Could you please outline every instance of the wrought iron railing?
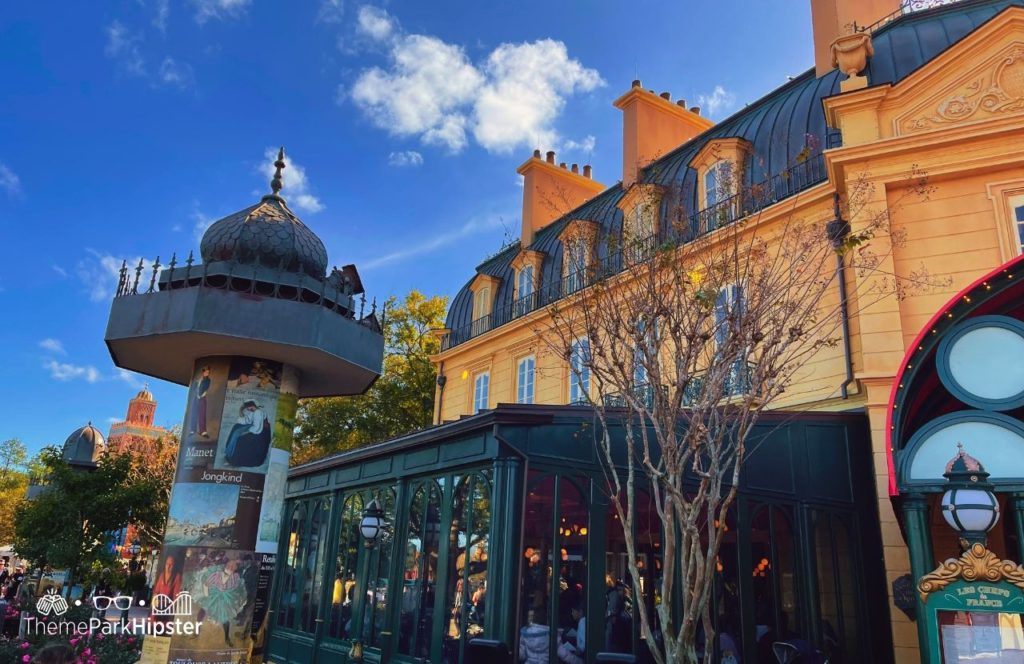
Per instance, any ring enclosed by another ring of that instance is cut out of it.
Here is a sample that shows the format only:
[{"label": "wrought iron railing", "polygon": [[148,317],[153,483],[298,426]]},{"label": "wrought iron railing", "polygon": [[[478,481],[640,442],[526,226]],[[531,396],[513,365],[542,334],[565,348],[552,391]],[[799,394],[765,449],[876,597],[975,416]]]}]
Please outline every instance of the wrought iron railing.
[{"label": "wrought iron railing", "polygon": [[714,205],[690,215],[688,224],[682,229],[668,228],[648,237],[623,242],[621,246],[610,248],[606,256],[593,265],[571,272],[558,281],[547,284],[525,296],[496,306],[492,313],[450,331],[442,340],[442,350],[453,348],[491,330],[549,305],[571,294],[617,274],[630,266],[646,261],[659,249],[679,246],[724,226],[731,224],[826,180],[827,174],[823,153],[818,153],[782,172]]},{"label": "wrought iron railing", "polygon": [[[754,364],[738,360],[730,367],[730,373],[726,376],[720,398],[724,399],[751,394],[753,387],[752,379],[755,369]],[[704,388],[705,375],[695,375],[690,381],[684,390],[682,402],[684,406],[692,406],[700,397]]]},{"label": "wrought iron railing", "polygon": [[[322,306],[348,318],[365,319],[366,295],[361,293],[357,302],[353,286],[340,271],[324,279],[317,279],[299,271],[290,270],[283,264],[271,267],[259,262],[243,262],[233,261],[196,264],[192,252],[182,264],[173,255],[168,265],[161,264],[159,257],[148,266],[142,258],[134,268],[123,261],[114,298],[119,298],[200,286]],[[376,300],[372,301],[369,316],[377,316]]]},{"label": "wrought iron railing", "polygon": [[902,0],[900,4],[900,8],[881,18],[869,25],[865,26],[853,25],[855,31],[873,33],[880,28],[903,16],[917,12],[924,11],[958,3],[962,0]]},{"label": "wrought iron railing", "polygon": [[[644,383],[634,386],[631,391],[634,398],[637,401],[645,408],[649,410],[653,408],[656,389],[661,392],[664,397],[667,397],[668,389],[665,385],[656,386],[648,383]],[[612,393],[604,396],[602,400],[605,408],[624,408],[628,406],[627,396],[621,393]]]}]

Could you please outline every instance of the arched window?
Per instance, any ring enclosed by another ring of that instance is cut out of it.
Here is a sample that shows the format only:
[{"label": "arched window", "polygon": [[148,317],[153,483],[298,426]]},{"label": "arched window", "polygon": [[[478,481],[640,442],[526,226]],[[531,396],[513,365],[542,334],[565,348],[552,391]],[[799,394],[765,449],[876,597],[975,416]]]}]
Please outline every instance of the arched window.
[{"label": "arched window", "polygon": [[436,588],[439,543],[441,535],[441,492],[436,482],[431,480],[422,483],[413,491],[408,516],[407,533],[403,550],[404,568],[398,643],[398,653],[428,660],[431,656],[432,638],[434,619],[433,611]]},{"label": "arched window", "polygon": [[[384,529],[375,545],[364,554],[368,557],[366,565],[367,580],[366,585],[366,603],[364,607],[362,626],[362,640],[365,645],[376,648],[381,648],[390,635],[384,632],[388,614],[388,584],[395,539],[392,529]],[[385,522],[393,524],[395,519],[395,499],[394,492],[390,487],[365,493],[362,500],[367,503],[375,497],[383,509]]]},{"label": "arched window", "polygon": [[297,628],[298,614],[300,598],[299,594],[302,582],[303,565],[302,561],[306,551],[306,525],[307,511],[305,502],[299,502],[292,507],[287,537],[284,565],[282,571],[282,581],[279,602],[280,608],[278,612],[278,625],[285,628]]},{"label": "arched window", "polygon": [[710,208],[730,197],[734,194],[733,169],[731,160],[718,160],[705,171],[704,177],[705,207]]},{"label": "arched window", "polygon": [[443,660],[449,664],[457,664],[464,660],[465,645],[468,640],[482,636],[488,607],[486,582],[490,531],[491,499],[490,482],[484,474],[474,474],[456,479],[453,495],[451,527],[448,531],[449,541],[447,602],[444,617],[444,651]]},{"label": "arched window", "polygon": [[309,529],[309,535],[304,562],[303,587],[301,602],[301,629],[312,634],[316,629],[326,570],[326,555],[330,522],[331,498],[316,500],[313,505]]},{"label": "arched window", "polygon": [[331,596],[331,615],[328,627],[328,636],[337,639],[352,639],[352,617],[354,606],[358,557],[361,545],[361,539],[359,528],[363,510],[363,501],[360,494],[354,494],[346,497],[341,510],[339,531],[335,562],[335,573]]},{"label": "arched window", "polygon": [[514,313],[517,315],[523,315],[531,311],[535,308],[534,287],[534,269],[533,265],[525,265],[519,271],[517,275],[516,304]]}]

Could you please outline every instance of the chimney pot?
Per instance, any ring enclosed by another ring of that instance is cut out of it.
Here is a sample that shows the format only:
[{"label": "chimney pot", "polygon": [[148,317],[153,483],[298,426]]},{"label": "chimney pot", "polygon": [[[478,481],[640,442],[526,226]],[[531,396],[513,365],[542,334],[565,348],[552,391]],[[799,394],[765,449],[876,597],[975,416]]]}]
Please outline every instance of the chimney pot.
[{"label": "chimney pot", "polygon": [[632,82],[631,87],[642,87],[642,83],[640,79],[634,79]]},{"label": "chimney pot", "polygon": [[583,173],[584,177],[589,178],[593,177],[592,176],[592,166],[588,164],[583,166]]},{"label": "chimney pot", "polygon": [[546,154],[546,159],[547,163],[554,164],[555,162],[555,154],[557,154],[553,151],[548,151]]},{"label": "chimney pot", "polygon": [[666,100],[671,101],[671,93],[667,91],[661,93],[660,97]]},{"label": "chimney pot", "polygon": [[701,112],[701,110],[699,106],[693,106],[688,110],[692,113],[699,116]]},{"label": "chimney pot", "polygon": [[679,99],[676,103],[677,103],[677,105],[685,109],[686,107],[686,100],[684,99]]},{"label": "chimney pot", "polygon": [[574,163],[571,166],[571,172],[577,175],[579,171],[578,164]]},{"label": "chimney pot", "polygon": [[533,152],[533,157],[536,158],[541,158],[541,152],[539,149],[535,149]]},{"label": "chimney pot", "polygon": [[563,169],[567,169],[567,165],[566,162],[562,162],[558,165]]}]

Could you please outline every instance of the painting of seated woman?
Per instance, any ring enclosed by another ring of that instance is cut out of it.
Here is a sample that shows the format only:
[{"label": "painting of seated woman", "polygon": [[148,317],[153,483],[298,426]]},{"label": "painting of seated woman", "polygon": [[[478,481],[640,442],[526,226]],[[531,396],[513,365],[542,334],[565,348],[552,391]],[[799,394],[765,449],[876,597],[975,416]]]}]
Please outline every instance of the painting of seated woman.
[{"label": "painting of seated woman", "polygon": [[272,429],[266,413],[259,403],[249,399],[240,406],[237,420],[230,432],[226,442],[224,452],[227,465],[238,467],[259,467],[265,463],[270,446]]}]

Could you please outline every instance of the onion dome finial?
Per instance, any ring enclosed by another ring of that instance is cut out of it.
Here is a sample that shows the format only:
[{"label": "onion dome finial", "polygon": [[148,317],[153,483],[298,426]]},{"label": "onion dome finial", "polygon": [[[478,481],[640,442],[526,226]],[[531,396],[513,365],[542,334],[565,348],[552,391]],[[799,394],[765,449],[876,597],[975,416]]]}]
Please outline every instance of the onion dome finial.
[{"label": "onion dome finial", "polygon": [[276,170],[273,178],[271,182],[271,187],[273,195],[278,195],[283,186],[282,172],[286,165],[284,158],[284,149],[282,145],[279,150],[277,159],[274,163]]}]

